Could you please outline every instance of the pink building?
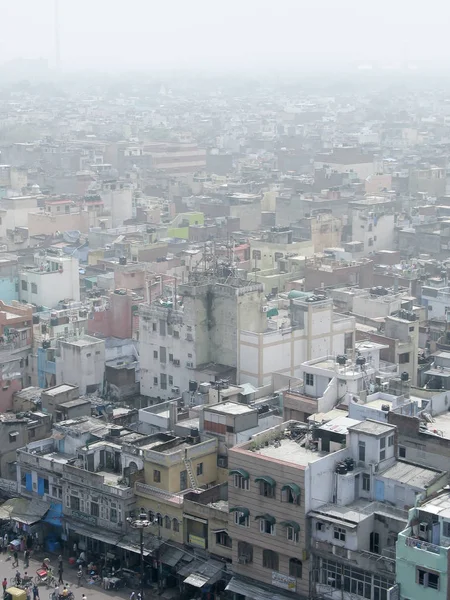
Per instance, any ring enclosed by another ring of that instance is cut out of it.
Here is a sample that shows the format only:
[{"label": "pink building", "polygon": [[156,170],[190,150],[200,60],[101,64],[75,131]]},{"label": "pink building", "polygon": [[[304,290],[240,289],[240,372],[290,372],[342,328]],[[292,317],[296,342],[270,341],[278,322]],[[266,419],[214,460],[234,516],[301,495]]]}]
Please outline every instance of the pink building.
[{"label": "pink building", "polygon": [[89,319],[88,324],[88,333],[91,335],[99,334],[104,337],[116,337],[122,339],[132,338],[136,339],[139,328],[138,313],[138,304],[145,299],[137,296],[129,290],[117,289],[113,292],[110,292],[109,299],[109,309],[94,312],[93,319]]}]

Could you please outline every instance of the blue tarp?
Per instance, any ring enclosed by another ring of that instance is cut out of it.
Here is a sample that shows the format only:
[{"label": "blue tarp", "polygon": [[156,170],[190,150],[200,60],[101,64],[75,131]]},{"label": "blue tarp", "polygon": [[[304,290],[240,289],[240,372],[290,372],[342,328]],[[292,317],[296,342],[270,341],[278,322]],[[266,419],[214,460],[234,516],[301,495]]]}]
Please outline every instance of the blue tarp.
[{"label": "blue tarp", "polygon": [[45,517],[44,522],[48,523],[55,526],[62,527],[62,503],[51,503],[50,508]]}]

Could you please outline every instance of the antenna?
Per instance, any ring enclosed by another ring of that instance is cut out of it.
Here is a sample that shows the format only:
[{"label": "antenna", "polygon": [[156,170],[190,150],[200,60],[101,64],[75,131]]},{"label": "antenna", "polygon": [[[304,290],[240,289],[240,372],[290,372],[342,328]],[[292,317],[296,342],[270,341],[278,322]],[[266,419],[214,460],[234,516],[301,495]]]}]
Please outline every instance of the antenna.
[{"label": "antenna", "polygon": [[54,0],[54,32],[55,54],[55,66],[57,71],[60,72],[60,48],[59,25],[59,0]]}]

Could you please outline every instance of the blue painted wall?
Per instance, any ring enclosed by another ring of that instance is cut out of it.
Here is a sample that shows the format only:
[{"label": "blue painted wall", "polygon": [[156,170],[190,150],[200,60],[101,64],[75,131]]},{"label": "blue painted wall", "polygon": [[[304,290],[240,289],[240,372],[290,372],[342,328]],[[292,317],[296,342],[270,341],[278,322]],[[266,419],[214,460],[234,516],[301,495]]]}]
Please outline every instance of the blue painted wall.
[{"label": "blue painted wall", "polygon": [[17,290],[16,292],[16,284],[18,287],[18,278],[12,278],[6,277],[8,278],[0,278],[0,299],[6,303],[10,303],[13,300],[19,300],[19,295]]}]

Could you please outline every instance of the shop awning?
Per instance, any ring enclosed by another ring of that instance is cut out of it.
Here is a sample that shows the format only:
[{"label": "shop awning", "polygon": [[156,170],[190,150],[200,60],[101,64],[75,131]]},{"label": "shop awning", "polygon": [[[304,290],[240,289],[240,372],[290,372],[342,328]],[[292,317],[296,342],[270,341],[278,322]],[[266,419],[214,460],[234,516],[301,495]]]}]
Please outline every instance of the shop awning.
[{"label": "shop awning", "polygon": [[62,503],[51,503],[48,511],[44,519],[43,518],[44,522],[51,524],[51,525],[61,527],[62,525],[62,517],[63,519],[62,510]]},{"label": "shop awning", "polygon": [[202,588],[204,585],[208,583],[209,579],[209,578],[199,574],[193,574],[184,579],[184,583],[187,584],[191,585],[198,588]]},{"label": "shop awning", "polygon": [[85,537],[94,539],[101,542],[114,546],[119,545],[119,536],[111,532],[103,531],[102,529],[93,527],[92,529],[88,529],[81,526],[77,524],[72,522],[68,522],[69,529],[76,533]]},{"label": "shop awning", "polygon": [[180,549],[172,547],[166,546],[163,551],[161,555],[161,562],[166,565],[171,567],[175,567],[180,561],[183,558],[184,552]]},{"label": "shop awning", "polygon": [[299,496],[301,492],[301,490],[299,486],[297,484],[293,483],[287,483],[282,487],[282,491],[288,490],[289,488],[294,496]]},{"label": "shop awning", "polygon": [[7,520],[13,520],[22,524],[31,525],[41,520],[50,508],[50,505],[40,500],[29,500],[22,498],[14,498],[6,501],[0,508],[0,519]]},{"label": "shop awning", "polygon": [[274,525],[276,522],[276,518],[271,515],[267,514],[256,515],[255,520],[257,520],[262,519],[268,522],[272,525]]},{"label": "shop awning", "polygon": [[224,590],[239,594],[246,597],[247,599],[256,600],[292,600],[292,595],[283,594],[275,592],[267,587],[261,587],[240,578],[232,577],[232,578]]},{"label": "shop awning", "polygon": [[[128,543],[128,545],[126,542],[118,541],[116,545],[122,549],[126,550],[130,552],[139,553],[140,555],[140,547],[136,545],[137,546]],[[145,546],[144,549],[143,553],[144,557],[150,556],[152,553],[149,551],[145,549]]]},{"label": "shop awning", "polygon": [[282,521],[280,524],[285,527],[291,527],[297,534],[300,530],[300,526],[297,522],[293,521]]},{"label": "shop awning", "polygon": [[264,482],[268,484],[269,486],[274,487],[275,487],[276,483],[274,479],[269,476],[263,475],[264,476],[259,476],[255,478],[255,482]]},{"label": "shop awning", "polygon": [[233,507],[229,509],[229,513],[238,512],[242,513],[245,517],[249,516],[250,512],[248,508],[237,506],[238,507]]},{"label": "shop awning", "polygon": [[220,562],[212,559],[205,561],[197,560],[191,564],[181,567],[178,571],[178,575],[185,577],[184,582],[195,587],[200,588],[207,584],[211,585],[220,579],[222,575],[224,565]]},{"label": "shop awning", "polygon": [[238,475],[242,477],[242,478],[246,480],[249,479],[249,473],[245,470],[241,468],[237,468],[229,471],[229,474],[232,475]]}]

